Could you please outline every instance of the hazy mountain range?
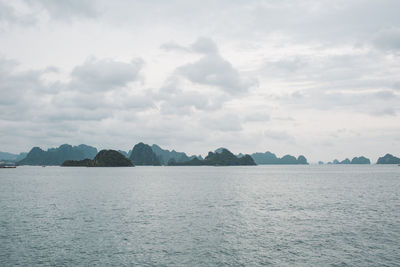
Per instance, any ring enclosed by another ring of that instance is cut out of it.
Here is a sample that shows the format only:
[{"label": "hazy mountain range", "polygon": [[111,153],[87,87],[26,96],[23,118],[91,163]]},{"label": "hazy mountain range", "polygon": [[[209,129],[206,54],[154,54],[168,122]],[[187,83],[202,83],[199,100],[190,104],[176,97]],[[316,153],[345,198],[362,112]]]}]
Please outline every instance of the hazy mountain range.
[{"label": "hazy mountain range", "polygon": [[0,161],[17,161],[21,160],[26,157],[26,155],[29,153],[23,152],[18,154],[14,154],[6,152],[0,152]]},{"label": "hazy mountain range", "polygon": [[57,148],[50,148],[46,151],[42,150],[41,148],[37,147],[32,148],[25,158],[17,162],[17,164],[22,165],[60,165],[67,160],[74,160],[93,159],[97,153],[97,149],[94,147],[82,144],[78,146],[72,146],[67,144],[63,144]]}]

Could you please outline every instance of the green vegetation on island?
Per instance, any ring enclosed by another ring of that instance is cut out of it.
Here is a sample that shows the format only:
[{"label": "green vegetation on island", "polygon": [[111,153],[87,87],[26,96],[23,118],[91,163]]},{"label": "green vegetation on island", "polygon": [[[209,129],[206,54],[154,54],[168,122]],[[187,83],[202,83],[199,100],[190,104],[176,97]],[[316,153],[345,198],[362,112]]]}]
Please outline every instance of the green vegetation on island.
[{"label": "green vegetation on island", "polygon": [[123,155],[117,151],[113,150],[101,150],[95,157],[93,160],[89,159],[77,160],[68,160],[63,163],[62,166],[69,167],[130,167],[134,166],[130,160]]}]

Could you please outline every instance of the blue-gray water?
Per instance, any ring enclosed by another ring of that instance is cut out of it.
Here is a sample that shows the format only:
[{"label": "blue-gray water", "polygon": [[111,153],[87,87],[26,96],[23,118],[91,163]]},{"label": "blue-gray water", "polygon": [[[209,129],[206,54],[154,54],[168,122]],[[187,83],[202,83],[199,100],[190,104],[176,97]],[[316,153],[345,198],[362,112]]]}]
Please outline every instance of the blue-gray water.
[{"label": "blue-gray water", "polygon": [[104,168],[22,167],[15,169],[0,169],[0,266],[127,266],[131,265],[158,266],[272,265],[285,266],[400,266],[400,166],[268,166],[246,167],[160,167]]}]

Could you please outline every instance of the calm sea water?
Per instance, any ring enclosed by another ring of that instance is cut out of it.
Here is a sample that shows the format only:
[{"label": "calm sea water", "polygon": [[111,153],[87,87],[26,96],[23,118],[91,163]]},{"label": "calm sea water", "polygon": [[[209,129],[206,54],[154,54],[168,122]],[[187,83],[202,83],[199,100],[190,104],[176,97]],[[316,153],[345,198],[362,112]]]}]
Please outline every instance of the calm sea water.
[{"label": "calm sea water", "polygon": [[280,266],[400,266],[400,166],[268,166],[246,167],[159,167],[103,168],[22,167],[0,170],[0,266],[128,266],[132,265],[159,266],[275,265]]}]

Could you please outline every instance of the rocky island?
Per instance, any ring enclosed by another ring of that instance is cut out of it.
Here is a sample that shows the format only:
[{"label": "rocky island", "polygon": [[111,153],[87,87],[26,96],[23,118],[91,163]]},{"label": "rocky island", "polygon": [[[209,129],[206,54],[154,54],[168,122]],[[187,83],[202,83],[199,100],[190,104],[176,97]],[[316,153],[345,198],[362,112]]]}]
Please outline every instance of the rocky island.
[{"label": "rocky island", "polygon": [[400,158],[394,156],[390,154],[386,154],[384,157],[380,157],[377,162],[377,164],[400,164]]},{"label": "rocky island", "polygon": [[254,160],[256,164],[263,165],[296,165],[300,164],[303,165],[307,165],[308,163],[306,158],[302,155],[298,156],[298,158],[295,157],[291,155],[286,155],[281,158],[278,157],[274,154],[268,151],[264,153],[256,152],[258,153],[253,153],[251,156]]},{"label": "rocky island", "polygon": [[361,157],[355,157],[351,160],[350,164],[368,164],[372,163],[369,161],[371,160],[363,156],[359,156]]},{"label": "rocky island", "polygon": [[340,161],[336,159],[331,162],[328,162],[328,164],[345,164],[343,165],[350,164],[371,164],[370,159],[367,158],[363,156],[359,156],[361,157],[354,157],[351,161],[349,158],[343,159],[345,160]]},{"label": "rocky island", "polygon": [[64,144],[56,148],[50,148],[46,151],[45,151],[38,147],[33,147],[30,151],[25,158],[17,162],[18,165],[60,165],[67,160],[73,160],[77,161],[87,159],[85,158],[92,159],[97,155],[97,149],[93,147],[82,144],[78,146],[72,146],[68,144]]},{"label": "rocky island", "polygon": [[77,160],[68,160],[64,162],[61,166],[68,167],[130,167],[134,166],[130,160],[123,155],[117,151],[113,150],[101,150],[95,157],[93,160],[89,159]]},{"label": "rocky island", "polygon": [[170,161],[168,165],[173,166],[239,166],[252,165],[256,165],[256,164],[250,155],[245,155],[241,157],[236,156],[227,149],[221,149],[220,152],[209,152],[207,156],[204,160],[198,159],[199,158],[194,158],[188,161],[184,162],[176,162]]},{"label": "rocky island", "polygon": [[141,142],[137,144],[133,147],[129,160],[130,159],[135,165],[148,166],[160,166],[161,164],[159,159],[150,146]]},{"label": "rocky island", "polygon": [[[197,157],[195,156],[188,156],[186,153],[182,152],[178,152],[174,150],[171,150],[163,149],[159,146],[155,144],[154,143],[151,147],[152,150],[156,155],[162,165],[168,165],[169,162],[183,162],[191,160],[195,158]],[[196,156],[200,159],[202,159],[201,156]]]}]

